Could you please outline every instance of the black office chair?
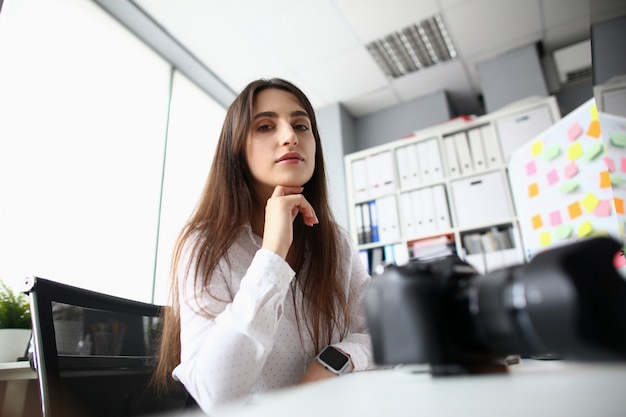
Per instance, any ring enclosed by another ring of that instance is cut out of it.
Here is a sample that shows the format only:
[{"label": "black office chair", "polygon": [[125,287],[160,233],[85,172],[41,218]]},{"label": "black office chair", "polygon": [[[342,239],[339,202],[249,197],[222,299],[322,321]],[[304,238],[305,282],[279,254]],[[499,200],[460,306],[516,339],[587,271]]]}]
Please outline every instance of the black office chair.
[{"label": "black office chair", "polygon": [[31,362],[38,373],[43,417],[106,417],[152,415],[168,411],[168,415],[183,413],[193,402],[182,385],[175,386],[165,395],[157,393],[150,383],[155,363],[156,344],[160,328],[160,314],[162,306],[130,300],[83,289],[36,277],[27,277],[24,292],[29,294],[33,324],[33,358]]}]

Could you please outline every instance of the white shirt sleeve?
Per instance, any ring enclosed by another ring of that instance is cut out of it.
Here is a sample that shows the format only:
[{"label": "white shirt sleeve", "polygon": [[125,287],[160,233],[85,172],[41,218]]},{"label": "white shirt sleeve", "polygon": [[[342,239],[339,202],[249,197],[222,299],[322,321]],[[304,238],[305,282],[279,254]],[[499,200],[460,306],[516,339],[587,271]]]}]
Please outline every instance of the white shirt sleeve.
[{"label": "white shirt sleeve", "polygon": [[[209,294],[205,291],[199,293],[190,278],[185,288],[181,286],[181,363],[174,371],[174,377],[181,381],[205,412],[209,413],[216,407],[226,403],[246,398],[263,369],[268,356],[274,345],[274,336],[284,308],[284,300],[295,273],[283,259],[271,251],[259,248],[238,288],[229,288],[231,280],[224,260],[212,275]],[[198,306],[211,312],[212,318],[198,312]],[[197,294],[201,294],[198,300],[193,299]],[[236,294],[233,300],[231,294]]]}]

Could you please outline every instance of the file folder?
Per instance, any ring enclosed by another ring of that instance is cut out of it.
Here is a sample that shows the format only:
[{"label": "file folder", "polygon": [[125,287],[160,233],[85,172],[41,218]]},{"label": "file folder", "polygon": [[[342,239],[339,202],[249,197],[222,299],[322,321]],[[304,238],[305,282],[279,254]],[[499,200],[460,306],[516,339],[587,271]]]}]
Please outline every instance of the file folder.
[{"label": "file folder", "polygon": [[380,242],[379,227],[379,220],[377,202],[376,200],[373,200],[368,203],[369,207],[370,220],[371,236],[371,242]]},{"label": "file folder", "polygon": [[359,244],[367,243],[366,240],[363,217],[363,212],[361,204],[355,205],[355,223],[357,234],[357,239]]},{"label": "file folder", "polygon": [[421,180],[421,184],[428,184],[433,181],[433,177],[431,169],[430,152],[429,146],[426,140],[421,142],[417,143],[417,149],[418,159],[420,171]]},{"label": "file folder", "polygon": [[379,197],[382,193],[382,188],[383,176],[382,171],[380,167],[380,154],[374,154],[366,157],[366,168],[368,184],[368,192],[369,198],[375,198]]},{"label": "file folder", "polygon": [[425,235],[426,224],[425,212],[423,208],[421,199],[420,190],[415,190],[410,192],[411,206],[412,206],[414,222],[415,232],[415,236],[421,236]]},{"label": "file folder", "polygon": [[402,229],[404,237],[413,237],[417,235],[416,230],[416,224],[412,201],[411,194],[407,192],[400,195],[401,205]]},{"label": "file folder", "polygon": [[359,205],[362,212],[363,226],[363,239],[364,243],[370,243],[372,240],[371,225],[371,221],[369,209],[369,203],[364,203]]},{"label": "file folder", "polygon": [[410,150],[409,146],[404,146],[396,149],[396,156],[398,173],[399,183],[401,189],[407,189],[411,188],[412,180],[411,173],[409,167],[409,156],[408,154]]},{"label": "file folder", "polygon": [[436,221],[436,228],[437,232],[447,232],[451,227],[448,204],[446,193],[445,189],[443,185],[437,185],[432,188],[432,193],[434,205],[434,209]]},{"label": "file folder", "polygon": [[420,210],[423,214],[424,224],[424,229],[423,231],[425,235],[435,234],[437,231],[437,227],[432,189],[431,187],[421,188],[423,189],[418,190],[419,194],[420,204]]},{"label": "file folder", "polygon": [[394,192],[396,187],[395,184],[395,175],[394,170],[393,155],[391,150],[385,151],[378,154],[377,162],[378,166],[378,171],[380,174],[380,190],[378,195],[385,195]]},{"label": "file folder", "polygon": [[354,196],[356,201],[363,201],[369,199],[369,189],[367,171],[367,165],[365,159],[360,159],[352,162],[353,184],[354,192]]},{"label": "file folder", "polygon": [[414,188],[418,186],[422,183],[420,163],[419,162],[417,144],[414,144],[407,146],[407,158],[409,167],[410,179],[410,187]]},{"label": "file folder", "polygon": [[430,164],[431,181],[436,182],[443,181],[444,177],[441,155],[439,148],[438,139],[431,139],[426,141],[427,145],[429,162]]},{"label": "file folder", "polygon": [[483,144],[483,148],[485,153],[485,159],[487,168],[493,168],[501,166],[502,162],[499,147],[498,141],[493,125],[486,125],[481,127],[481,135]]}]

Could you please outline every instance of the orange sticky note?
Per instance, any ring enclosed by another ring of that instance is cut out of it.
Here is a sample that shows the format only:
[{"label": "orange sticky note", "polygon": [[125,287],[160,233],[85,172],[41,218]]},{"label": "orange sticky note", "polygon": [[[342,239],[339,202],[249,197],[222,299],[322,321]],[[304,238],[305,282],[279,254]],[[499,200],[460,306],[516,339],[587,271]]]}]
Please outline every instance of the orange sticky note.
[{"label": "orange sticky note", "polygon": [[624,200],[620,198],[616,197],[614,199],[615,209],[617,214],[621,214],[622,215],[625,213],[624,208]]},{"label": "orange sticky note", "polygon": [[569,215],[572,220],[582,215],[583,212],[581,206],[579,202],[575,202],[567,206],[568,211]]},{"label": "orange sticky note", "polygon": [[604,171],[600,172],[600,188],[607,188],[611,187],[611,182],[610,175],[609,171]]},{"label": "orange sticky note", "polygon": [[599,137],[601,133],[601,129],[599,120],[592,120],[586,133],[589,136],[594,138],[598,138]]},{"label": "orange sticky note", "polygon": [[529,185],[528,190],[528,194],[530,198],[537,196],[539,193],[539,188],[538,183],[533,183]]},{"label": "orange sticky note", "polygon": [[535,230],[542,227],[543,225],[541,215],[536,215],[531,218],[531,222],[534,230]]}]

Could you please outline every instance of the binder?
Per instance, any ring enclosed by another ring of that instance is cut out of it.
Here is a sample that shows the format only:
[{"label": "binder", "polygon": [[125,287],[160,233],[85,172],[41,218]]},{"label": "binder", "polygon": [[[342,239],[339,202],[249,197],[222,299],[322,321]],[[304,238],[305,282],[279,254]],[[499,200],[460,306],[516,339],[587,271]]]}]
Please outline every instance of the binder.
[{"label": "binder", "polygon": [[377,200],[378,215],[379,235],[380,241],[385,243],[400,239],[398,210],[397,207],[395,195],[390,195],[385,197],[384,197]]},{"label": "binder", "polygon": [[426,141],[427,145],[430,166],[431,180],[432,182],[436,182],[443,181],[444,177],[443,171],[443,167],[441,157],[441,153],[439,149],[438,139],[431,139]]},{"label": "binder", "polygon": [[460,132],[454,135],[454,140],[457,156],[459,160],[459,166],[461,174],[464,175],[470,174],[474,172],[474,169],[468,144],[467,137],[465,132]]},{"label": "binder", "polygon": [[368,192],[369,198],[375,198],[379,197],[382,193],[382,181],[383,177],[379,165],[379,154],[374,154],[366,157],[366,169],[368,184]]},{"label": "binder", "polygon": [[363,243],[370,243],[372,238],[371,227],[371,221],[369,209],[369,203],[364,203],[360,205],[362,213],[363,225]]},{"label": "binder", "polygon": [[460,173],[457,155],[456,150],[454,144],[454,140],[453,136],[448,136],[443,138],[444,152],[447,164],[449,176],[450,178],[454,178],[459,177]]},{"label": "binder", "polygon": [[391,150],[385,151],[378,154],[377,162],[378,166],[378,171],[380,174],[380,191],[379,195],[385,195],[394,192],[396,187],[395,183],[395,179],[393,159],[393,155]]},{"label": "binder", "polygon": [[428,184],[432,182],[431,164],[430,157],[430,150],[427,141],[424,141],[417,143],[417,152],[419,164],[421,180],[421,184]]},{"label": "binder", "polygon": [[437,232],[437,226],[435,214],[433,195],[431,187],[419,189],[420,211],[423,213],[424,227],[423,233],[427,235],[433,234]]},{"label": "binder", "polygon": [[467,134],[472,161],[475,172],[481,172],[486,170],[485,156],[482,141],[481,133],[480,128],[475,128],[470,130],[469,130]]},{"label": "binder", "polygon": [[377,204],[377,200],[373,200],[368,203],[369,207],[370,220],[371,236],[371,242],[376,242],[380,241],[379,228],[379,220]]},{"label": "binder", "polygon": [[493,125],[486,125],[481,127],[481,135],[487,168],[491,168],[498,167],[502,164],[502,160],[500,154],[499,147],[497,139]]},{"label": "binder", "polygon": [[361,204],[355,205],[355,225],[356,227],[358,244],[362,244],[366,243],[365,231],[364,226],[362,210]]},{"label": "binder", "polygon": [[402,222],[402,229],[403,235],[409,237],[413,237],[417,235],[416,230],[415,218],[414,213],[412,202],[411,193],[402,193],[400,196],[400,202]]},{"label": "binder", "polygon": [[425,216],[425,212],[422,207],[421,197],[420,190],[414,190],[409,193],[410,197],[414,220],[415,236],[421,236],[425,234],[426,227],[425,224],[426,221]]},{"label": "binder", "polygon": [[437,185],[432,188],[432,193],[434,206],[434,210],[436,219],[436,230],[439,232],[445,232],[451,229],[451,225],[446,191],[443,185]]},{"label": "binder", "polygon": [[414,144],[407,146],[407,157],[409,169],[410,177],[410,187],[414,188],[418,186],[422,183],[420,163],[419,164],[417,145],[418,144]]},{"label": "binder", "polygon": [[409,189],[411,186],[412,177],[411,179],[411,173],[409,169],[409,156],[408,154],[410,150],[409,146],[404,146],[396,149],[396,157],[398,173],[399,184],[401,189]]},{"label": "binder", "polygon": [[368,186],[368,182],[367,169],[366,159],[360,159],[352,162],[353,184],[355,200],[360,201],[367,200],[369,196]]}]

